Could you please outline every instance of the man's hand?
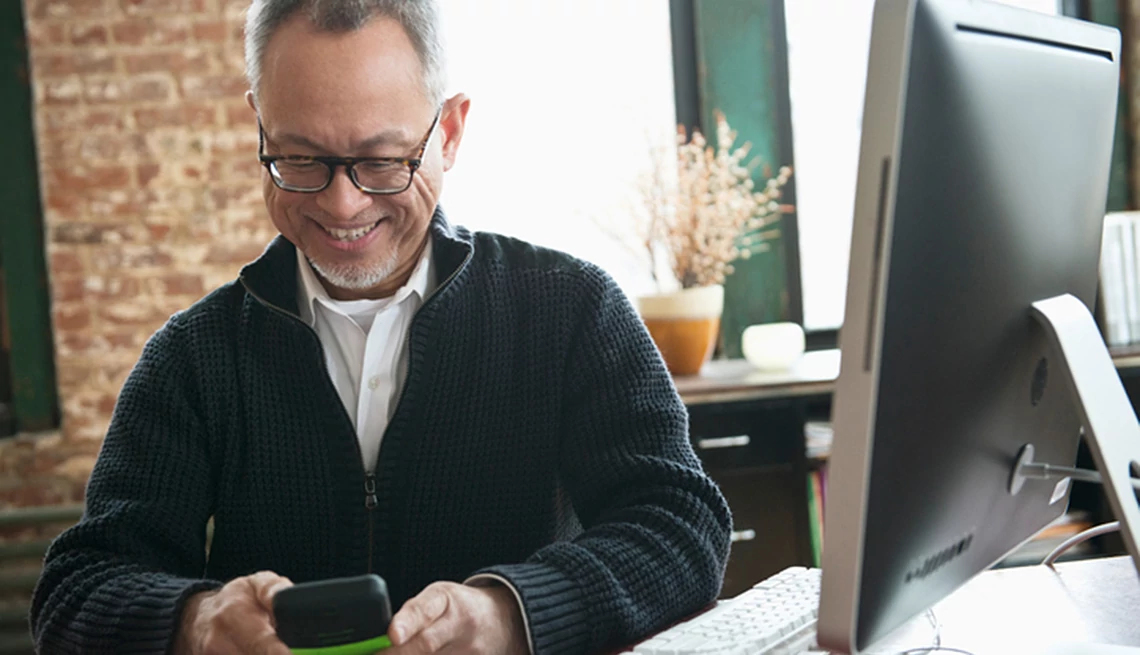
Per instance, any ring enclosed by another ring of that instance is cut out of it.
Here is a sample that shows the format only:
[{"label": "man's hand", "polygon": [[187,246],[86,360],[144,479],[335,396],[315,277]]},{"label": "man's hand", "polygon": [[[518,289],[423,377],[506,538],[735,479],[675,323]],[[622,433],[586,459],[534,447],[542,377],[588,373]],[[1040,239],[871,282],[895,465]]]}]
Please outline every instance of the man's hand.
[{"label": "man's hand", "polygon": [[525,655],[529,652],[520,607],[511,589],[501,585],[475,587],[448,582],[438,582],[430,585],[419,594],[405,603],[391,620],[388,634],[394,646],[383,655],[471,654],[476,655]]},{"label": "man's hand", "polygon": [[175,655],[226,655],[237,653],[252,655],[290,655],[289,649],[277,638],[272,612],[272,598],[276,592],[293,584],[288,579],[271,572],[265,571],[248,576],[234,579],[217,591],[196,594],[187,601],[182,617],[174,651]]}]

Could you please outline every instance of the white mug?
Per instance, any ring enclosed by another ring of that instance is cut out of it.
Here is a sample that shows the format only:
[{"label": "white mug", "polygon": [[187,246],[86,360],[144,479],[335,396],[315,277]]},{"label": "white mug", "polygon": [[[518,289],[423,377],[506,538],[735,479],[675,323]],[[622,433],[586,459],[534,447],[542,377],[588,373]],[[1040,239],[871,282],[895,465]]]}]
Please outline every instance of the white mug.
[{"label": "white mug", "polygon": [[756,368],[764,370],[786,370],[795,365],[801,358],[805,350],[805,336],[802,327],[797,323],[784,322],[748,326],[744,331],[742,337],[742,348],[745,358]]}]

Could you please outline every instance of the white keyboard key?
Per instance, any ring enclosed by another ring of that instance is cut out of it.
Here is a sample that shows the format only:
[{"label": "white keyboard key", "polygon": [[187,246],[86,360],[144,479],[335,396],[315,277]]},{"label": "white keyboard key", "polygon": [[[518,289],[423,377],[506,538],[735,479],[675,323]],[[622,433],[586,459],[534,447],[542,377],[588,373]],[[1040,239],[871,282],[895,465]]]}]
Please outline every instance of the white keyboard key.
[{"label": "white keyboard key", "polygon": [[815,646],[815,626],[817,621],[820,573],[818,569],[791,567],[763,581],[732,599],[725,599],[710,611],[674,626],[635,647],[634,653],[642,655],[798,655]]}]

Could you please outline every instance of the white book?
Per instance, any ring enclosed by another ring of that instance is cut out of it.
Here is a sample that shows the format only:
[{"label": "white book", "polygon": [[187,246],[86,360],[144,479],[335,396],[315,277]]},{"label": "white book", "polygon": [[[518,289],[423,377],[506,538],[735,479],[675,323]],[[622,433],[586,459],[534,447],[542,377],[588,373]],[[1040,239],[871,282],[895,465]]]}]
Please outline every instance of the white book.
[{"label": "white book", "polygon": [[1123,290],[1125,302],[1125,306],[1131,341],[1140,340],[1140,291],[1137,284],[1137,267],[1135,241],[1135,217],[1132,213],[1120,214],[1121,241]]},{"label": "white book", "polygon": [[1121,216],[1114,214],[1110,214],[1105,217],[1100,268],[1102,292],[1105,314],[1106,339],[1109,346],[1125,345],[1131,342],[1131,331],[1127,316],[1124,287],[1122,238],[1123,234]]}]

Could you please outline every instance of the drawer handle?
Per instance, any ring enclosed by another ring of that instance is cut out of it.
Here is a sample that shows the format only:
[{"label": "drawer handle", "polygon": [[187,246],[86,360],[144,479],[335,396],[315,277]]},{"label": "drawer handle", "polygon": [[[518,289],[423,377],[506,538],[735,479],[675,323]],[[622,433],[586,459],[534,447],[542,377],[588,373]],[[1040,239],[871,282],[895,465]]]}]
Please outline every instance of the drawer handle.
[{"label": "drawer handle", "polygon": [[750,541],[756,539],[756,534],[754,530],[750,529],[731,532],[731,542],[736,543],[734,542]]},{"label": "drawer handle", "polygon": [[740,435],[727,437],[699,439],[697,443],[699,449],[707,450],[710,449],[725,448],[747,446],[750,442],[750,437],[747,435]]}]

